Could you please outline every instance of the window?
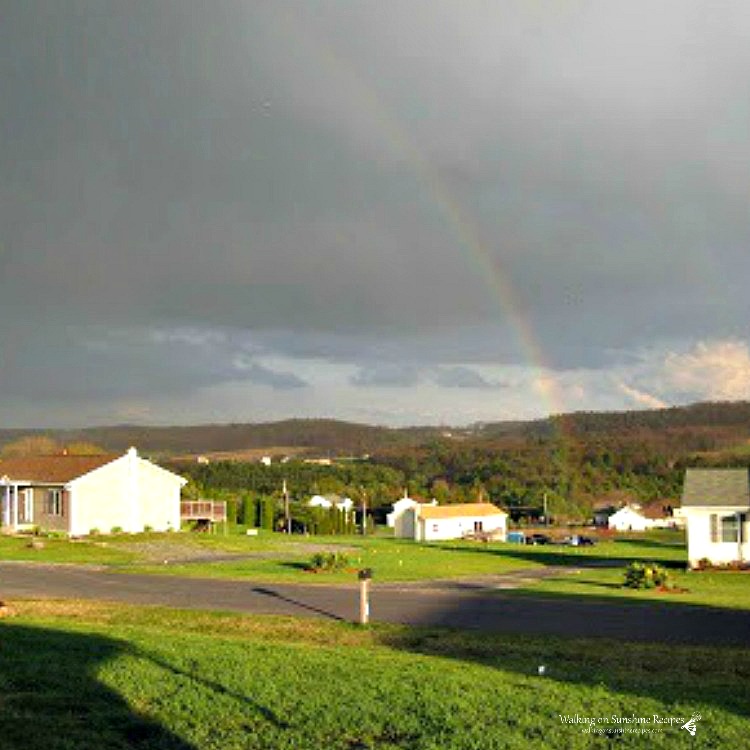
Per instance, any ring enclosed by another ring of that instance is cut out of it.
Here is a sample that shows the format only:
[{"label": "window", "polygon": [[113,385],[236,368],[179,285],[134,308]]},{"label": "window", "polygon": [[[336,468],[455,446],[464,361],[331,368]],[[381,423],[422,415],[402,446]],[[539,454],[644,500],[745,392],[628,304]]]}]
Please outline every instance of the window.
[{"label": "window", "polygon": [[474,524],[474,531],[477,532],[481,532],[483,529],[483,522],[481,521],[475,521]]},{"label": "window", "polygon": [[47,499],[47,508],[46,510],[48,515],[57,516],[63,516],[63,510],[62,491],[58,489],[48,490]]},{"label": "window", "polygon": [[725,516],[721,518],[721,542],[738,542],[738,520],[736,515],[731,516]]},{"label": "window", "polygon": [[[736,543],[741,541],[741,527],[740,518],[737,514],[725,515],[711,514],[710,519],[710,538],[713,543]],[[742,514],[743,519],[745,514]]]},{"label": "window", "polygon": [[435,523],[432,525],[432,529],[433,533],[435,533],[439,531],[439,525]]}]

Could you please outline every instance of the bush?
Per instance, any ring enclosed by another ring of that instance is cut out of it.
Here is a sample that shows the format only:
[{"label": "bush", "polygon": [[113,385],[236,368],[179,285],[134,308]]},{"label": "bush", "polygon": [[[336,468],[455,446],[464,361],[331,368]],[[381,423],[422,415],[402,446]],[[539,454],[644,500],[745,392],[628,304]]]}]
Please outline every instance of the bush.
[{"label": "bush", "polygon": [[664,587],[670,585],[668,572],[665,568],[654,563],[633,562],[627,568],[625,572],[625,577],[624,586],[635,589],[649,589],[657,587]]},{"label": "bush", "polygon": [[334,552],[322,553],[313,554],[307,566],[307,569],[316,572],[325,571],[332,572],[339,571],[346,568],[351,564],[346,554],[339,552]]}]

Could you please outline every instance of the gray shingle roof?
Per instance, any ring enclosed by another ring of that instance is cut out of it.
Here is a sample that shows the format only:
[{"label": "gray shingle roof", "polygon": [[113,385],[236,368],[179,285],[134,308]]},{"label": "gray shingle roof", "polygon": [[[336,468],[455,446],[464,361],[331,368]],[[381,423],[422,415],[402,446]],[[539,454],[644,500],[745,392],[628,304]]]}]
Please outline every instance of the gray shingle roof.
[{"label": "gray shingle roof", "polygon": [[750,508],[750,471],[746,469],[687,469],[682,498],[682,507],[716,507],[725,506]]}]

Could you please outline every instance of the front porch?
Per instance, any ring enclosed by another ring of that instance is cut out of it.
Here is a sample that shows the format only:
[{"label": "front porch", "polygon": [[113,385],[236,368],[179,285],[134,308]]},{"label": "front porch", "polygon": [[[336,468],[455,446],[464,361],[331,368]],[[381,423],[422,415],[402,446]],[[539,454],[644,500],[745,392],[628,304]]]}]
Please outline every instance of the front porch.
[{"label": "front porch", "polygon": [[14,533],[34,530],[37,526],[50,530],[67,531],[67,517],[65,513],[65,489],[60,486],[39,486],[27,481],[13,481],[4,476],[0,481],[0,530],[4,533]]},{"label": "front porch", "polygon": [[2,530],[5,533],[12,533],[27,530],[33,527],[33,489],[15,482],[5,482],[0,483],[0,514]]}]

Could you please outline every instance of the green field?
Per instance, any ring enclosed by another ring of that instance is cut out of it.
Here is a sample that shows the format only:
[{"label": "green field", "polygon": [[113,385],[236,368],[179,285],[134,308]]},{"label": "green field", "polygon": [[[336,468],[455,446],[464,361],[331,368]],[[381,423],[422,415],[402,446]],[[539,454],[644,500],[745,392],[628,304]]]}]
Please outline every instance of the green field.
[{"label": "green field", "polygon": [[[609,739],[582,731],[586,725],[562,723],[560,714],[610,720],[593,724],[620,747],[696,748],[745,747],[750,733],[750,656],[745,649],[629,644],[592,640],[515,637],[386,626],[362,629],[346,624],[288,618],[243,616],[67,602],[43,603],[14,604],[16,615],[0,621],[0,696],[4,717],[0,748],[32,750],[95,750],[139,747],[154,750],[204,750],[402,748],[443,750],[455,748],[581,748],[609,746]],[[695,738],[678,727],[694,713],[701,713]],[[615,718],[649,718],[649,724],[618,723]],[[679,720],[675,725],[654,723],[654,716]]]}]

